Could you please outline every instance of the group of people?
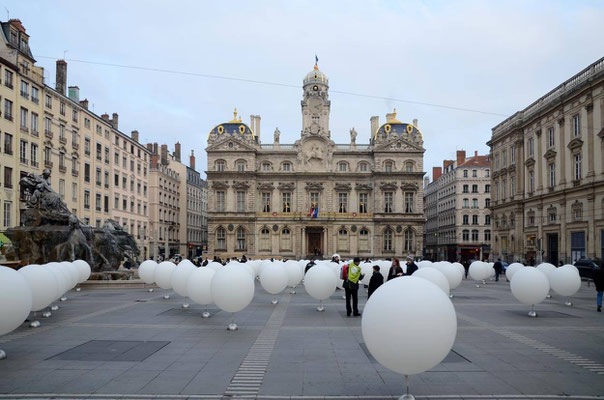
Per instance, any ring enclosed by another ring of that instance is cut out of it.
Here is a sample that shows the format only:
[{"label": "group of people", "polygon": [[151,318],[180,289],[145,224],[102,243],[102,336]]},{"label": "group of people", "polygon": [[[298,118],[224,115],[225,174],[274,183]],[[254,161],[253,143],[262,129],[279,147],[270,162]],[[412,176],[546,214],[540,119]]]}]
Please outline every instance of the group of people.
[{"label": "group of people", "polygon": [[[365,278],[360,266],[361,261],[359,257],[355,257],[351,263],[342,267],[341,278],[344,280],[343,285],[345,292],[347,316],[359,316],[361,315],[358,309],[358,299],[359,281]],[[387,280],[393,279],[407,275],[412,275],[418,268],[412,258],[408,256],[405,270],[401,267],[400,262],[396,257],[392,261],[392,265],[387,276]],[[368,285],[368,299],[384,282],[384,278],[380,270],[380,266],[374,264],[373,272]],[[335,254],[332,258],[332,262],[339,263],[339,255]],[[368,259],[366,262],[370,262]]]}]

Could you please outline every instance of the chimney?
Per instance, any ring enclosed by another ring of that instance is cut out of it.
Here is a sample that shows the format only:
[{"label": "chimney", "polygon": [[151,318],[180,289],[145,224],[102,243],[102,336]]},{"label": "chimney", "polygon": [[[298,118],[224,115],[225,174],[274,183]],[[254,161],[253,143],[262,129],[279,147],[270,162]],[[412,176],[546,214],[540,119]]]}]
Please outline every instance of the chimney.
[{"label": "chimney", "polygon": [[442,173],[442,168],[440,167],[433,167],[433,169],[432,178],[433,182],[437,180],[441,177]]},{"label": "chimney", "polygon": [[379,128],[379,116],[372,116],[370,119],[371,127],[370,125],[371,130],[370,135],[372,139],[373,137]]},{"label": "chimney", "polygon": [[156,142],[153,143],[153,148],[152,150],[153,154],[159,154],[158,149],[158,143]]},{"label": "chimney", "polygon": [[162,144],[161,147],[161,164],[164,165],[168,165],[168,147],[166,144]]},{"label": "chimney", "polygon": [[255,132],[256,134],[254,125],[255,123],[255,115],[251,114],[253,115],[250,115],[250,130],[251,128],[254,132],[255,135]]},{"label": "chimney", "polygon": [[57,60],[56,65],[56,91],[65,96],[66,87],[67,69],[67,64],[65,60]]},{"label": "chimney", "polygon": [[153,154],[153,144],[151,143],[147,143],[146,146],[147,150],[151,153]]},{"label": "chimney", "polygon": [[466,151],[464,150],[458,150],[456,153],[457,163],[457,167],[461,166],[464,163],[466,159]]},{"label": "chimney", "polygon": [[261,118],[259,115],[255,115],[255,123],[254,132],[255,136],[259,138],[260,136],[260,124]]},{"label": "chimney", "polygon": [[417,119],[413,119],[413,125],[416,129],[418,126],[418,121]]},{"label": "chimney", "polygon": [[101,118],[105,121],[109,122],[109,115],[106,113],[105,113],[101,115]]},{"label": "chimney", "polygon": [[137,130],[133,130],[132,132],[131,130],[131,138],[136,142],[140,141],[139,140],[139,132]]},{"label": "chimney", "polygon": [[397,119],[396,118],[397,112],[396,114],[396,109],[393,109],[395,110],[391,113],[387,113],[386,116],[387,123],[390,123]]},{"label": "chimney", "polygon": [[443,160],[443,168],[442,172],[445,173],[446,173],[447,167],[454,163],[454,161],[452,160]]},{"label": "chimney", "polygon": [[75,102],[79,102],[79,87],[77,86],[69,86],[68,89],[68,96],[71,100]]},{"label": "chimney", "polygon": [[194,170],[195,170],[195,159],[194,150],[191,150],[190,161],[190,168]]},{"label": "chimney", "polygon": [[89,101],[86,99],[79,101],[80,104],[83,108],[88,109],[89,105]]},{"label": "chimney", "polygon": [[158,168],[159,160],[159,155],[157,154],[152,154],[151,157],[151,168],[157,169]]},{"label": "chimney", "polygon": [[478,151],[475,151],[474,154],[474,158],[477,159],[478,159]]},{"label": "chimney", "polygon": [[111,121],[113,128],[117,130],[118,128],[118,114],[113,112]]},{"label": "chimney", "polygon": [[425,176],[427,177],[424,177],[424,188],[428,186],[430,182],[430,181],[429,177]]},{"label": "chimney", "polygon": [[180,162],[181,160],[181,144],[178,142],[176,142],[175,147],[174,154],[173,154],[176,161]]}]

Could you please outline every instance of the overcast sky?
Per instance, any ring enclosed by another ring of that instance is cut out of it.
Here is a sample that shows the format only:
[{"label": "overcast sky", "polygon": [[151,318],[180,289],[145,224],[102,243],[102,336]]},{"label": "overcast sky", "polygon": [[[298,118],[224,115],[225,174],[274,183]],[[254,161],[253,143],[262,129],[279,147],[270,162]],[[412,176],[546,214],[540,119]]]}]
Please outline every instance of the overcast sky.
[{"label": "overcast sky", "polygon": [[[141,141],[167,143],[171,149],[178,139],[183,145],[184,158],[193,149],[197,155],[197,170],[206,170],[205,148],[208,132],[217,124],[231,119],[234,106],[248,123],[250,114],[261,115],[261,141],[272,144],[275,126],[281,130],[281,143],[292,143],[300,137],[302,78],[312,69],[316,52],[321,70],[329,77],[330,89],[511,115],[604,55],[604,2],[598,1],[291,1],[92,1],[0,0],[0,5],[9,10],[11,18],[20,18],[30,36],[30,48],[45,71],[47,85],[55,85],[55,59],[65,56],[68,61],[68,85],[79,85],[81,98],[88,98],[96,114],[119,112],[121,131],[139,130]],[[416,117],[424,137],[425,170],[428,174],[446,158],[453,158],[457,148],[487,154],[491,128],[506,117],[429,106],[331,93],[331,133],[335,143],[348,143],[350,127],[358,131],[357,143],[369,142],[370,117],[377,114],[384,123],[386,113],[396,107],[399,119],[407,123]],[[298,87],[280,86],[79,63],[69,59],[172,70],[286,84]]]}]

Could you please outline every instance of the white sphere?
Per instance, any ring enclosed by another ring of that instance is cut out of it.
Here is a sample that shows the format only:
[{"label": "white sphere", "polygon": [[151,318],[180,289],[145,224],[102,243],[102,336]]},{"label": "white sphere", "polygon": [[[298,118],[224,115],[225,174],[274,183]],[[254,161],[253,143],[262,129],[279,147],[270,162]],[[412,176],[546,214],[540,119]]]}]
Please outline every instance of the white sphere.
[{"label": "white sphere", "polygon": [[187,296],[192,299],[196,303],[202,305],[210,304],[213,302],[211,290],[211,284],[215,271],[211,268],[198,268],[192,272],[187,283]]},{"label": "white sphere", "polygon": [[38,265],[33,264],[20,268],[18,271],[26,280],[31,290],[32,298],[32,306],[31,311],[40,311],[46,307],[55,299],[56,291],[56,282],[51,271]]},{"label": "white sphere", "polygon": [[254,288],[255,290],[254,280],[250,277],[248,272],[241,268],[224,268],[215,273],[211,285],[211,294],[214,302],[221,310],[234,313],[244,309],[251,301],[254,295]]},{"label": "white sphere", "polygon": [[54,288],[54,294],[53,299],[51,302],[59,298],[63,294],[62,290],[63,290],[62,276],[49,264],[44,264],[40,266],[44,268],[51,274],[52,278],[51,286]]},{"label": "white sphere", "polygon": [[550,289],[549,281],[546,275],[541,271],[535,268],[522,268],[514,274],[510,284],[511,291],[515,298],[520,302],[527,305],[533,305],[542,302],[546,297]]},{"label": "white sphere", "polygon": [[[370,262],[364,262],[360,264],[361,270],[361,274],[365,276],[363,278],[360,282],[364,285],[368,285],[370,281],[371,277],[373,273],[373,266],[374,264]],[[338,277],[339,279],[339,275],[338,273]]]},{"label": "white sphere", "polygon": [[458,262],[455,262],[451,264],[453,266],[458,270],[459,270],[462,276],[465,276],[465,268],[462,264]]},{"label": "white sphere", "polygon": [[249,274],[252,279],[254,279],[256,275],[253,267],[246,263],[241,263],[235,260],[230,262],[224,267],[231,268],[236,268],[244,270],[245,272]]},{"label": "white sphere", "polygon": [[581,287],[581,280],[580,276],[574,267],[570,266],[563,266],[555,269],[549,276],[551,287],[555,292],[562,296],[569,297],[574,295]]},{"label": "white sphere", "polygon": [[176,268],[175,264],[169,261],[164,261],[159,263],[155,270],[155,280],[158,286],[163,289],[172,289],[172,274]]},{"label": "white sphere", "polygon": [[300,283],[304,276],[304,267],[300,268],[301,263],[297,262],[293,263],[287,264],[285,266],[288,279],[287,286],[291,287],[295,287]]},{"label": "white sphere", "polygon": [[579,273],[579,271],[577,267],[571,264],[566,264],[562,266],[565,267],[570,267],[574,270],[575,270],[578,275]]},{"label": "white sphere", "polygon": [[[392,267],[392,261],[379,260],[375,263],[380,266],[380,272],[383,276],[384,280],[384,282],[387,280],[390,268]],[[401,266],[406,268],[406,266]]]},{"label": "white sphere", "polygon": [[553,264],[547,263],[540,263],[536,268],[544,273],[548,278],[549,279],[551,279],[551,273],[552,273],[557,269]]},{"label": "white sphere", "polygon": [[423,260],[416,263],[419,269],[427,267],[430,267],[434,265],[431,261],[427,260]]},{"label": "white sphere", "polygon": [[[288,271],[286,271],[287,265],[283,266],[276,264],[272,264],[264,267],[260,276],[260,282],[265,291],[269,293],[274,295],[280,293],[287,287],[288,283]],[[293,267],[297,273],[298,269],[297,265],[291,265],[291,263],[289,267]]]},{"label": "white sphere", "polygon": [[446,277],[442,272],[435,268],[428,267],[426,268],[418,269],[411,275],[415,277],[419,277],[427,280],[433,283],[439,287],[446,295],[450,295],[449,294],[450,289],[448,281]]},{"label": "white sphere", "polygon": [[178,264],[174,270],[172,274],[171,281],[171,285],[173,289],[177,294],[181,296],[186,297],[188,293],[187,288],[188,281],[190,276],[197,268],[192,262],[187,259],[185,259]]},{"label": "white sphere", "polygon": [[213,261],[207,264],[206,268],[209,268],[215,271],[216,272],[221,269],[223,268],[223,266],[222,264],[218,262]]},{"label": "white sphere", "polygon": [[24,322],[32,308],[32,293],[25,277],[12,269],[0,265],[0,336],[10,332],[17,328]]},{"label": "white sphere", "polygon": [[[413,275],[391,280],[382,285],[368,300],[363,311],[362,324],[362,336],[369,351],[380,364],[400,374],[409,375],[421,373],[439,364],[448,354],[455,340],[457,327],[456,313],[452,303],[439,287],[428,281]],[[401,307],[402,304],[414,305],[409,307]],[[389,343],[397,343],[393,347]]]},{"label": "white sphere", "polygon": [[55,275],[57,279],[58,283],[58,290],[55,299],[59,298],[64,294],[70,289],[69,286],[71,279],[67,272],[61,267],[59,263],[55,262],[51,262],[43,266],[46,268],[49,268]]},{"label": "white sphere", "polygon": [[519,270],[525,267],[524,266],[524,265],[516,262],[511,264],[507,267],[505,272],[506,278],[510,281],[511,281],[514,274]]},{"label": "white sphere", "polygon": [[443,265],[440,270],[446,278],[449,284],[449,289],[454,289],[458,287],[461,283],[464,275],[465,270],[464,272],[463,265],[461,269],[456,266],[452,264],[447,263],[447,265]]},{"label": "white sphere", "polygon": [[69,290],[73,288],[78,284],[80,275],[79,276],[79,271],[77,267],[73,266],[71,262],[65,261],[59,263],[59,264],[67,273],[69,277]]},{"label": "white sphere", "polygon": [[309,295],[318,300],[324,300],[330,297],[335,292],[337,280],[331,268],[323,264],[317,264],[308,271],[304,280],[304,285]]},{"label": "white sphere", "polygon": [[146,260],[139,265],[138,270],[139,277],[147,284],[153,284],[155,281],[155,271],[158,264],[153,260]]},{"label": "white sphere", "polygon": [[470,264],[469,270],[469,274],[472,279],[476,281],[482,280],[488,278],[490,275],[489,267],[488,264],[481,261],[475,261]]},{"label": "white sphere", "polygon": [[88,280],[91,274],[91,268],[89,264],[84,260],[76,260],[71,264],[73,265],[78,269],[79,273],[79,279],[78,283],[82,283]]}]

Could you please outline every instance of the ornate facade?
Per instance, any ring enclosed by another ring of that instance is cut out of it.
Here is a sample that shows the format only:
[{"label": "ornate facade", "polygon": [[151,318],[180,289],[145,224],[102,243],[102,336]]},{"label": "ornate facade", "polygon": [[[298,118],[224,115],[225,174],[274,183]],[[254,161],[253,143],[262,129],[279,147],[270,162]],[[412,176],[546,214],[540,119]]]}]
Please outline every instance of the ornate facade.
[{"label": "ornate facade", "polygon": [[300,258],[338,253],[342,256],[390,257],[422,254],[424,221],[423,206],[423,139],[415,120],[413,125],[396,120],[396,112],[387,115],[387,122],[380,126],[378,117],[371,117],[371,137],[368,144],[356,144],[357,131],[353,128],[350,132],[350,144],[336,144],[331,138],[329,127],[330,107],[328,79],[316,66],[303,80],[302,119],[301,138],[292,144],[280,144],[280,130],[275,130],[273,144],[262,144],[260,138],[260,117],[252,114],[250,125],[243,123],[236,111],[233,120],[218,125],[210,131],[208,141],[208,246],[210,255],[229,256],[279,257]]},{"label": "ornate facade", "polygon": [[557,87],[523,110],[516,113],[492,129],[492,137],[488,144],[491,149],[492,171],[492,215],[494,232],[493,255],[510,261],[521,260],[538,263],[544,261],[555,264],[573,262],[582,257],[599,258],[604,257],[604,57]]}]

